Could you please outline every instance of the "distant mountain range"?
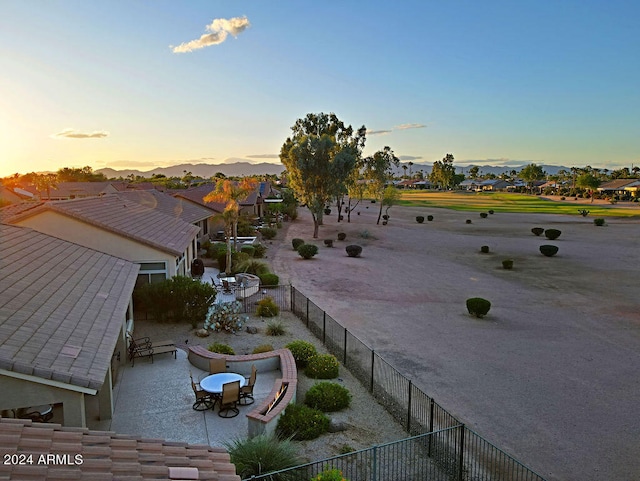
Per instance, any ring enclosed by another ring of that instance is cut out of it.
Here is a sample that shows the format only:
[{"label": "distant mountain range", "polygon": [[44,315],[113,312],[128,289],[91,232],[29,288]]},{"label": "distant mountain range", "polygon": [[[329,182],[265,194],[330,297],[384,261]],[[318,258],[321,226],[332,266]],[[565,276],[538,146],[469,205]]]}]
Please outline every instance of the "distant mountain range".
[{"label": "distant mountain range", "polygon": [[[192,164],[188,163],[167,167],[160,167],[147,171],[142,171],[134,169],[117,170],[109,168],[98,169],[95,172],[104,174],[107,178],[125,178],[131,175],[149,178],[155,174],[160,174],[170,177],[183,177],[186,171],[199,178],[209,178],[220,172],[227,176],[279,175],[285,170],[284,165],[277,163],[254,163],[242,161],[217,164]],[[512,165],[503,165],[497,166],[475,164],[459,165],[454,163],[457,172],[466,174],[472,166],[477,165],[482,174],[493,174],[497,175],[514,170],[518,171],[531,162],[525,162]],[[427,175],[431,172],[432,164],[421,164],[415,163],[410,166],[411,173],[415,173],[421,170]],[[563,169],[570,171],[570,167],[540,164],[546,173],[552,175]],[[401,165],[409,165],[403,161],[398,168],[394,169],[394,174],[401,175],[405,173]]]}]

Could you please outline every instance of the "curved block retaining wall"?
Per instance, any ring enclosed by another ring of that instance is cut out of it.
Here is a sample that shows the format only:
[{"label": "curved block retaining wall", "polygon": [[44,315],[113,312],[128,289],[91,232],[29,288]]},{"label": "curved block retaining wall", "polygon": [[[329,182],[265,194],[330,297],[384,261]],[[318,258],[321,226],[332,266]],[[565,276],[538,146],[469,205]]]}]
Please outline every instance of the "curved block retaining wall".
[{"label": "curved block retaining wall", "polygon": [[[258,404],[247,414],[248,422],[248,436],[253,437],[262,433],[270,434],[274,432],[278,420],[288,404],[296,401],[297,379],[297,370],[293,356],[288,349],[281,349],[263,353],[246,355],[227,355],[211,352],[202,346],[189,346],[188,359],[193,366],[205,371],[209,371],[209,358],[225,359],[227,370],[248,376],[251,372],[251,366],[255,365],[259,373],[280,370],[282,376],[276,380],[270,394],[263,402]],[[279,402],[269,413],[265,414],[269,405],[281,388],[286,384],[288,389]]]}]

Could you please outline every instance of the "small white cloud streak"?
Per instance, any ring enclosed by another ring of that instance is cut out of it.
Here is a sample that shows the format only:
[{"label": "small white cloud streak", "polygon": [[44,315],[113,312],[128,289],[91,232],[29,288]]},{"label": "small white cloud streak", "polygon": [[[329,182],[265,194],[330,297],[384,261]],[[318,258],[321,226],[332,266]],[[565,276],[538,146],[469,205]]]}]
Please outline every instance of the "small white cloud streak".
[{"label": "small white cloud streak", "polygon": [[391,132],[391,130],[367,130],[366,133],[368,135],[374,136],[375,135],[385,135]]},{"label": "small white cloud streak", "polygon": [[273,158],[279,158],[279,155],[277,154],[254,154],[252,155],[248,155],[245,157],[252,158],[264,159]]},{"label": "small white cloud streak", "polygon": [[426,128],[426,125],[422,124],[413,123],[411,124],[402,124],[394,127],[393,129],[396,130],[417,129],[418,128]]},{"label": "small white cloud streak", "polygon": [[415,156],[405,155],[403,156],[399,156],[399,159],[402,161],[411,161],[421,159],[424,157],[420,156]]},{"label": "small white cloud streak", "polygon": [[223,43],[229,34],[235,37],[249,27],[250,23],[246,16],[241,17],[236,17],[229,19],[222,18],[213,20],[212,23],[206,26],[206,30],[210,32],[202,35],[198,39],[183,43],[177,46],[170,46],[173,53],[184,53]]},{"label": "small white cloud streak", "polygon": [[93,139],[98,138],[103,138],[109,136],[109,132],[103,131],[96,131],[89,133],[78,132],[73,129],[66,129],[61,132],[51,135],[52,138],[62,138],[85,139],[89,138]]}]

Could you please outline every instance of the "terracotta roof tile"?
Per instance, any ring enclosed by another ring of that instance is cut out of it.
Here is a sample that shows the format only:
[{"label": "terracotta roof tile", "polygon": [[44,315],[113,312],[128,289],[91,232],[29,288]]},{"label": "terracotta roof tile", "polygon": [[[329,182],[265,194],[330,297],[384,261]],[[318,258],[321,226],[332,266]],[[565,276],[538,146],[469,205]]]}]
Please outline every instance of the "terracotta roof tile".
[{"label": "terracotta roof tile", "polygon": [[[59,458],[60,464],[21,466],[0,466],[0,479],[41,480],[79,480],[95,481],[116,479],[145,481],[154,479],[170,479],[171,474],[179,479],[222,481],[240,481],[240,477],[235,474],[235,468],[230,462],[229,456],[225,449],[148,439],[140,439],[111,432],[92,431],[81,428],[68,428],[55,424],[41,424],[26,420],[0,418],[0,449],[7,451],[3,444],[10,444],[17,447],[15,452],[33,453],[64,454],[67,458]],[[75,454],[82,454],[82,464],[75,464]],[[68,448],[66,452],[59,447]]]}]

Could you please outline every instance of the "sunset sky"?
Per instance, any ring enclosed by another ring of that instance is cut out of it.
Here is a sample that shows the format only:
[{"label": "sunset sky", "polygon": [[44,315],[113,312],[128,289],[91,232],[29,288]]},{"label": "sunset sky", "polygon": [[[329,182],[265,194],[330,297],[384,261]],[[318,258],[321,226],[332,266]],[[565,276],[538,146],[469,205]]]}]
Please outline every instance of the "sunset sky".
[{"label": "sunset sky", "polygon": [[640,1],[399,1],[337,2],[209,0],[205,1],[142,1],[0,0],[0,176],[70,167],[149,169],[182,163],[221,163],[230,158],[279,163],[278,152],[296,119],[310,112],[335,112],[345,123],[368,128],[366,155],[388,144],[402,160],[429,164],[453,152],[457,162],[495,165],[526,162],[612,168],[640,163]]}]

